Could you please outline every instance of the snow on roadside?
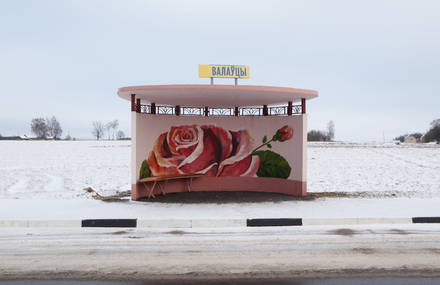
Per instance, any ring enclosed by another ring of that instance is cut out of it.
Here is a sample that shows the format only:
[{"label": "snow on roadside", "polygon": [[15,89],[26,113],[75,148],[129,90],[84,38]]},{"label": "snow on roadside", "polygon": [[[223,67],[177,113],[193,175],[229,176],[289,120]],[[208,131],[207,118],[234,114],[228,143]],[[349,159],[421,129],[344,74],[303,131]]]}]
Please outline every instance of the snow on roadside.
[{"label": "snow on roadside", "polygon": [[108,203],[100,201],[87,199],[4,199],[0,199],[0,220],[19,220],[23,219],[38,220],[71,219],[120,219],[129,218],[162,220],[167,219],[216,219],[239,218],[243,219],[252,218],[408,218],[420,216],[439,216],[439,210],[440,198],[423,199],[415,198],[371,199],[359,198],[323,198],[311,201],[291,201],[277,202],[216,204],[210,203],[186,204],[177,204],[135,201]]}]

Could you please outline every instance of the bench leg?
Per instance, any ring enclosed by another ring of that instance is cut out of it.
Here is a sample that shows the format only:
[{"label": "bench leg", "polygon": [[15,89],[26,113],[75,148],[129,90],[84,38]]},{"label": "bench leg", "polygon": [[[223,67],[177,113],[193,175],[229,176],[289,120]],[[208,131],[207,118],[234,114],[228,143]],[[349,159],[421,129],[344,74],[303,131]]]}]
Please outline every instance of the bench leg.
[{"label": "bench leg", "polygon": [[192,178],[188,178],[186,182],[187,182],[186,185],[187,183],[187,188],[188,192],[192,192],[191,191]]},{"label": "bench leg", "polygon": [[164,189],[165,189],[167,182],[167,181],[166,179],[163,183],[162,185],[159,181],[158,184],[158,185],[161,191],[162,195],[165,195],[166,193]]},{"label": "bench leg", "polygon": [[157,184],[155,180],[152,186],[149,190],[150,190],[148,195],[147,198],[149,199],[151,197],[155,198],[154,193],[153,194],[156,184]]}]

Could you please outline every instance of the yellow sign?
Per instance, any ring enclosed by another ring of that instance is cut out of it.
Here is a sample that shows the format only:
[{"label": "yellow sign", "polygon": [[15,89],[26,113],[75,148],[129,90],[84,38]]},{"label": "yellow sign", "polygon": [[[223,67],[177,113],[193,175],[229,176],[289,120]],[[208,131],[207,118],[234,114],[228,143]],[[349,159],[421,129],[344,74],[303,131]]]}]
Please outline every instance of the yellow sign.
[{"label": "yellow sign", "polygon": [[249,66],[237,65],[213,65],[199,64],[199,77],[204,78],[235,78],[250,79],[250,70]]}]

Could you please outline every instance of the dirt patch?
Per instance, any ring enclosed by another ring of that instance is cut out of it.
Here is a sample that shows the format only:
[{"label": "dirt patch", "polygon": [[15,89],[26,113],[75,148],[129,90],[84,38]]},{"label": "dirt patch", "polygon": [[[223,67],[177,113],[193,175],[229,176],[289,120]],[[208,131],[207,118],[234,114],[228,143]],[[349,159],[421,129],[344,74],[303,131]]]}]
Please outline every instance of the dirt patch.
[{"label": "dirt patch", "polygon": [[139,201],[150,203],[159,203],[198,204],[203,203],[218,204],[241,203],[275,202],[274,203],[289,201],[308,201],[317,199],[313,196],[297,197],[283,194],[258,192],[240,191],[212,191],[208,192],[196,192],[172,193],[158,196],[148,199],[144,198]]},{"label": "dirt patch", "polygon": [[117,232],[113,232],[110,234],[115,235],[121,235],[129,233],[126,231],[115,231]]},{"label": "dirt patch", "polygon": [[[312,201],[321,198],[386,198],[409,197],[415,197],[418,193],[408,192],[394,192],[390,191],[376,192],[367,192],[363,191],[353,192],[313,192],[307,193],[307,196],[301,197],[297,197],[284,194],[246,191],[202,191],[198,192],[171,193],[164,195],[157,195],[148,199],[146,198],[142,198],[138,201],[152,203],[191,204],[198,204],[202,203],[215,204],[248,203],[271,202],[276,203],[288,201]],[[101,196],[103,197],[98,199],[107,202],[128,202],[129,198],[120,198],[123,196],[129,196],[129,191],[125,192],[119,192],[112,196]]]},{"label": "dirt patch", "polygon": [[409,232],[404,230],[398,229],[391,229],[390,231],[393,233],[403,235],[408,235],[409,233]]},{"label": "dirt patch", "polygon": [[187,232],[179,230],[175,230],[167,232],[168,234],[179,235],[183,235],[187,233]]},{"label": "dirt patch", "polygon": [[390,192],[369,192],[359,191],[357,192],[316,192],[308,193],[309,198],[310,197],[317,198],[395,198],[402,195],[404,193],[399,193],[388,191]]},{"label": "dirt patch", "polygon": [[352,250],[353,252],[360,253],[368,255],[374,254],[376,251],[374,249],[370,248],[353,248]]},{"label": "dirt patch", "polygon": [[339,235],[348,236],[352,236],[356,234],[356,231],[355,231],[351,229],[345,228],[340,228],[342,229],[338,229],[327,232],[330,234]]},{"label": "dirt patch", "polygon": [[88,251],[87,255],[95,255],[97,251],[96,249],[92,249]]},{"label": "dirt patch", "polygon": [[427,252],[432,253],[439,254],[440,256],[440,248],[425,248],[424,250],[429,251]]}]

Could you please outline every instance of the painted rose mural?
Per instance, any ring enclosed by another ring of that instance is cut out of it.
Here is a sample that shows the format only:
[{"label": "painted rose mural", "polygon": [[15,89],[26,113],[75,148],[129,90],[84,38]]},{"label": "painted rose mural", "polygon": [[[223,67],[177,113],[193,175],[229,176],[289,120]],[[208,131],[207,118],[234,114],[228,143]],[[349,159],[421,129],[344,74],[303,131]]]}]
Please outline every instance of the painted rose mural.
[{"label": "painted rose mural", "polygon": [[142,164],[140,172],[140,178],[164,176],[171,176],[189,174],[201,174],[218,177],[233,176],[268,177],[286,178],[290,176],[291,168],[287,160],[277,153],[271,150],[273,142],[283,142],[293,137],[293,129],[288,126],[284,126],[276,131],[270,140],[266,135],[262,139],[262,143],[258,147],[254,147],[254,140],[247,130],[232,131],[213,125],[184,125],[182,126],[173,126],[166,132],[161,134],[155,141],[152,149]]}]

